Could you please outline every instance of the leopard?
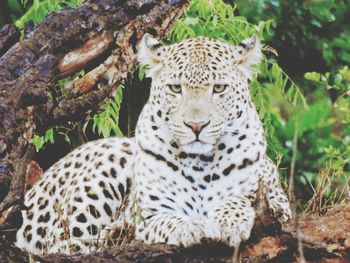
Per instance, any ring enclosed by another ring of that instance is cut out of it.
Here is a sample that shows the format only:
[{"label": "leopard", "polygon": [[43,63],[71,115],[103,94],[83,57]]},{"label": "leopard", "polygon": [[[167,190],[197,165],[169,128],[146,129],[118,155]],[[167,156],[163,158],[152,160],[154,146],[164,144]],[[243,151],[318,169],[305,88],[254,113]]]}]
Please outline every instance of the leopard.
[{"label": "leopard", "polygon": [[137,56],[139,63],[147,69],[147,77],[151,78],[150,96],[139,117],[133,138],[104,138],[82,145],[61,159],[46,171],[41,179],[25,194],[24,205],[26,209],[22,210],[23,223],[17,234],[16,246],[31,253],[42,255],[55,253],[72,254],[86,254],[100,250],[111,235],[113,228],[126,224],[134,224],[135,238],[148,244],[163,243],[188,247],[210,240],[224,243],[234,248],[249,238],[253,227],[256,213],[253,204],[256,198],[259,182],[264,184],[266,199],[273,215],[282,223],[291,219],[290,204],[281,184],[277,167],[266,153],[267,144],[262,123],[249,91],[250,80],[257,74],[257,67],[262,57],[261,44],[256,34],[235,45],[216,39],[201,36],[187,39],[178,43],[167,45],[162,43],[150,34],[145,34],[140,41]]}]

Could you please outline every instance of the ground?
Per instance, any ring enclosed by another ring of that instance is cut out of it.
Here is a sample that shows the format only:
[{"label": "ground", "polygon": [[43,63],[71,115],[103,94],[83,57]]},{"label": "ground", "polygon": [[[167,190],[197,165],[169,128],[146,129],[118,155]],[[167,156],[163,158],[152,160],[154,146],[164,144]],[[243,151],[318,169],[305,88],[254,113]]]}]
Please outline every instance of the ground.
[{"label": "ground", "polygon": [[[82,256],[71,256],[53,255],[42,258],[35,256],[31,256],[15,247],[12,243],[15,231],[11,229],[1,232],[0,241],[0,262],[33,262],[32,259],[42,262],[162,262],[232,262],[234,251],[230,248],[222,244],[204,244],[185,249],[170,245],[160,244],[147,245],[137,241],[127,242],[120,246],[114,246],[102,253]],[[328,210],[323,216],[315,216],[301,217],[299,223],[303,239],[303,248],[305,257],[307,262],[330,263],[344,263],[350,261],[350,203],[338,205]],[[243,262],[299,262],[297,259],[297,242],[296,235],[291,224],[282,231],[279,230],[276,224],[262,222],[263,226],[254,228],[252,236],[242,247],[241,257]],[[263,221],[267,219],[259,217]]]}]

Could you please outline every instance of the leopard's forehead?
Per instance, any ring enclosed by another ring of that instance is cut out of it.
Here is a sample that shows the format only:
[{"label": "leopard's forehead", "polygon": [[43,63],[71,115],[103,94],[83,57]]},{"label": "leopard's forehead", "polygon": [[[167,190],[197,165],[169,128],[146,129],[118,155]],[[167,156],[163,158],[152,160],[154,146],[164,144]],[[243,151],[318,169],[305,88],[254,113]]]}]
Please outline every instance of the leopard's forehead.
[{"label": "leopard's forehead", "polygon": [[195,38],[191,38],[170,46],[169,54],[175,57],[175,56],[182,55],[183,57],[187,57],[189,61],[200,63],[209,63],[214,61],[218,62],[218,58],[222,57],[228,61],[231,54],[231,46],[219,40],[205,37],[197,37]]},{"label": "leopard's forehead", "polygon": [[172,73],[170,77],[185,81],[185,82],[203,84],[207,82],[209,85],[212,81],[225,79],[232,69],[232,63],[234,54],[232,51],[232,47],[218,40],[202,37],[195,38],[192,38],[176,44],[169,46],[166,55],[167,59],[165,60],[163,74],[170,70]]}]

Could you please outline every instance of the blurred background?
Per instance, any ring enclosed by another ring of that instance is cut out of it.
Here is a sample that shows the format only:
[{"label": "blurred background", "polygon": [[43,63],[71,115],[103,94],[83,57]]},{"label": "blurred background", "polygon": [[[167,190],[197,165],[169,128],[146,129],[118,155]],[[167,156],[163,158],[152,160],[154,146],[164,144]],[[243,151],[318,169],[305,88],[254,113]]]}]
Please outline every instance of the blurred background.
[{"label": "blurred background", "polygon": [[[237,43],[255,33],[262,40],[265,55],[256,77],[250,84],[251,92],[265,126],[269,156],[278,163],[282,179],[287,189],[290,176],[295,176],[296,180],[295,192],[299,205],[299,210],[308,213],[323,213],[326,208],[336,203],[344,202],[349,199],[350,173],[350,0],[240,0],[234,1],[212,0],[192,0],[189,10],[175,25],[165,42],[170,43],[180,41],[185,38],[201,35],[219,38],[232,43]],[[59,127],[54,127],[35,136],[32,141],[37,150],[36,160],[44,170],[67,153],[82,143],[101,137],[116,136],[132,136],[138,115],[148,97],[150,80],[144,78],[145,69],[141,68],[132,73],[122,86],[118,88],[113,98],[102,105],[99,113],[88,117],[84,122],[67,124]],[[43,20],[48,13],[80,4],[84,0],[0,0],[0,26],[13,22],[21,30],[22,38],[30,37],[35,25]],[[64,94],[65,84],[71,80],[70,78],[57,81],[57,90]],[[82,70],[75,77],[85,74]]]}]

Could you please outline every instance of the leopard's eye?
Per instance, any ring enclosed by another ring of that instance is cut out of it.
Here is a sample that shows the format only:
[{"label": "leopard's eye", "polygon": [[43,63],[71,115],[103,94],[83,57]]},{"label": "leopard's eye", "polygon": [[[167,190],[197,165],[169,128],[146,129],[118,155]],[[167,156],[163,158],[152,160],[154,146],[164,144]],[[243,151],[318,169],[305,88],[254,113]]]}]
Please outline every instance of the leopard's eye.
[{"label": "leopard's eye", "polygon": [[225,91],[228,86],[229,85],[223,84],[216,84],[218,85],[214,85],[213,88],[213,93],[221,93]]},{"label": "leopard's eye", "polygon": [[170,90],[171,91],[174,93],[180,94],[182,91],[181,85],[177,84],[168,84],[167,86]]}]

